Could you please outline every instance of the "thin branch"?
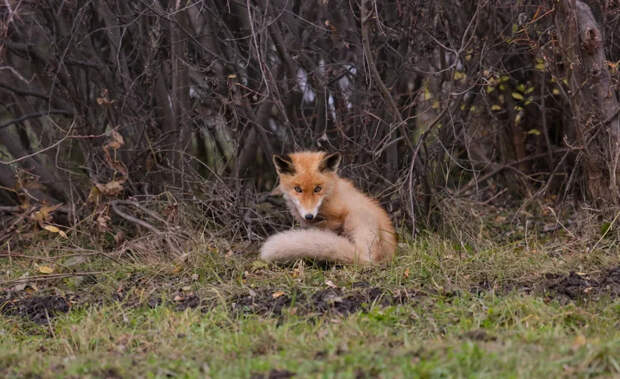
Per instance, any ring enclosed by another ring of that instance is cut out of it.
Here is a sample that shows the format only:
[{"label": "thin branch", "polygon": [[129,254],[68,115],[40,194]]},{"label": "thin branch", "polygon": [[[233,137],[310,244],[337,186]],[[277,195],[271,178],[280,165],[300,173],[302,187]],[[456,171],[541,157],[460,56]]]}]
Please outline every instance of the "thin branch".
[{"label": "thin branch", "polygon": [[7,122],[3,124],[0,124],[0,130],[10,126],[16,124],[20,123],[29,119],[41,117],[46,116],[53,114],[63,114],[69,116],[73,116],[74,113],[70,111],[59,109],[54,109],[42,112],[38,112],[30,114],[25,115]]},{"label": "thin branch", "polygon": [[68,138],[71,133],[75,123],[72,123],[66,135],[62,138],[53,144],[47,147],[40,150],[15,159],[11,161],[0,161],[1,164],[10,165],[21,161],[32,157],[54,148],[58,146]]},{"label": "thin branch", "polygon": [[42,281],[72,277],[81,276],[85,276],[96,275],[109,272],[107,271],[93,271],[89,272],[78,272],[68,273],[50,274],[27,277],[10,280],[0,282],[0,286],[8,286],[16,284],[38,281]]},{"label": "thin branch", "polygon": [[415,234],[416,229],[415,222],[416,222],[415,215],[413,179],[413,171],[419,150],[423,142],[428,134],[433,128],[437,124],[447,111],[449,107],[445,107],[442,111],[429,125],[419,138],[418,142],[412,155],[408,175],[408,188],[410,200],[410,215],[412,223],[412,238],[415,238]]},{"label": "thin branch", "polygon": [[120,210],[118,207],[119,201],[111,201],[110,204],[114,212],[119,216],[126,220],[138,225],[142,226],[147,229],[158,235],[162,235],[162,232],[152,225],[146,222],[128,214]]}]

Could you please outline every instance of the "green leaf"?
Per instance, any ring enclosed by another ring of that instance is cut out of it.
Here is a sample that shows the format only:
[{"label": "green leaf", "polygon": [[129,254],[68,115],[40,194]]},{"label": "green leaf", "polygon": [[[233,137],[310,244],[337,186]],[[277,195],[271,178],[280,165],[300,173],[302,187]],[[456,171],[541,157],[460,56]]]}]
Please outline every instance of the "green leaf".
[{"label": "green leaf", "polygon": [[432,98],[433,97],[429,89],[427,88],[429,87],[425,87],[424,90],[424,100],[428,100]]}]

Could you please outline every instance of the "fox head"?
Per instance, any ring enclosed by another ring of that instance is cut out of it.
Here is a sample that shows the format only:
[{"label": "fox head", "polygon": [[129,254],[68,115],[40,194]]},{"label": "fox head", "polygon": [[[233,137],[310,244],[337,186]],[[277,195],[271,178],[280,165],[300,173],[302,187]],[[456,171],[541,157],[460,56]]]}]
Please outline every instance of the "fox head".
[{"label": "fox head", "polygon": [[315,220],[325,199],[333,189],[336,183],[337,172],[341,159],[341,153],[328,154],[324,152],[300,152],[286,155],[273,155],[273,161],[280,180],[279,189],[289,204],[292,211],[296,211],[300,219],[310,222]]}]

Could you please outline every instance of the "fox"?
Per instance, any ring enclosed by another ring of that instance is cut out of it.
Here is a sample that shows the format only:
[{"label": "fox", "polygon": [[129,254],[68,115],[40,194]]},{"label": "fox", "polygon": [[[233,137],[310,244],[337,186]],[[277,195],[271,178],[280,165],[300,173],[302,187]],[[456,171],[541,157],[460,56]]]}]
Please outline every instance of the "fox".
[{"label": "fox", "polygon": [[306,258],[345,264],[373,264],[387,261],[394,256],[397,244],[396,235],[392,222],[388,214],[377,201],[356,188],[350,180],[340,177],[337,171],[343,156],[338,152],[329,154],[322,151],[302,151],[284,155],[273,155],[273,162],[280,182],[273,193],[282,195],[290,212],[303,228],[286,231],[272,235],[265,241],[260,250],[260,259],[269,262],[283,262]]}]

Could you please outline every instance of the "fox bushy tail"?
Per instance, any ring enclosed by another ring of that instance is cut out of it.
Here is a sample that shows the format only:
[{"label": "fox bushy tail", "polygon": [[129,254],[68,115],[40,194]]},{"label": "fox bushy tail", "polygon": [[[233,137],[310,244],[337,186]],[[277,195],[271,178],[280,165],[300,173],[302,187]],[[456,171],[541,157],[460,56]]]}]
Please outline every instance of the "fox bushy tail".
[{"label": "fox bushy tail", "polygon": [[279,233],[272,236],[267,239],[261,248],[260,253],[261,259],[269,262],[278,261],[289,261],[301,258],[312,258],[320,260],[325,260],[344,263],[365,263],[369,262],[369,258],[355,253],[356,249],[353,243],[347,239],[329,231],[314,229],[307,229],[305,230],[292,230]]}]

